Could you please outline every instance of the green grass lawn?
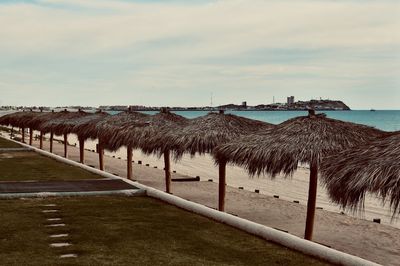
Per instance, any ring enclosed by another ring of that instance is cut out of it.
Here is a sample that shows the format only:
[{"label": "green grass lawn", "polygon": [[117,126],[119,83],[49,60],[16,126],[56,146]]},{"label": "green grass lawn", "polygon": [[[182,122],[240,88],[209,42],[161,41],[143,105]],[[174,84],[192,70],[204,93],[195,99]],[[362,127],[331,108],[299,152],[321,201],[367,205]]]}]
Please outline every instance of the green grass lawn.
[{"label": "green grass lawn", "polygon": [[13,142],[0,137],[0,148],[21,148],[22,146],[18,144]]},{"label": "green grass lawn", "polygon": [[[0,230],[0,265],[114,265],[326,265],[325,263],[278,245],[270,243],[241,231],[147,197],[103,197],[50,198],[46,199],[0,200],[1,225]],[[48,247],[51,241],[48,234],[59,234],[66,233],[71,235],[61,240],[73,243],[71,247],[55,248]],[[61,217],[66,226],[62,229],[45,227],[48,217]],[[49,203],[56,204],[59,214],[45,214],[40,211],[50,207],[41,206]],[[77,253],[79,258],[58,259],[58,255],[67,253]]]},{"label": "green grass lawn", "polygon": [[102,178],[102,177],[76,167],[59,162],[51,158],[40,155],[36,152],[14,152],[0,153],[0,181],[11,181],[34,180],[66,180],[87,179]]}]

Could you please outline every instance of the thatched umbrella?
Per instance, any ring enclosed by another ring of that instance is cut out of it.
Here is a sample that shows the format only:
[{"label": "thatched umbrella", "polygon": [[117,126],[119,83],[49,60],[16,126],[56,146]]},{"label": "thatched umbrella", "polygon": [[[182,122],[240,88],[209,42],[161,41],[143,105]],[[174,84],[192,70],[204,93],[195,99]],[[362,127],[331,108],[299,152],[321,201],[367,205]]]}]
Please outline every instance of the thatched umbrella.
[{"label": "thatched umbrella", "polygon": [[[34,130],[38,130],[40,131],[39,142],[39,148],[43,150],[43,135],[46,133],[41,130],[39,130],[39,128],[40,124],[56,117],[57,115],[53,112],[42,112],[42,109],[41,112],[37,112],[37,114],[33,117],[25,116],[25,117],[21,119],[23,124],[25,125],[25,127],[29,128],[30,138],[29,144],[32,145],[33,132]],[[57,114],[60,115],[60,113]]]},{"label": "thatched umbrella", "polygon": [[[53,150],[53,139],[54,135],[51,129],[41,126],[51,120],[52,120],[70,113],[66,110],[59,112],[54,112],[54,110],[50,111],[52,112],[46,112],[40,113],[34,117],[32,118],[27,118],[26,117],[25,122],[27,126],[30,130],[30,142],[32,138],[32,134],[33,130],[37,130],[40,131],[40,148],[42,148],[43,134],[49,133],[50,131],[50,152],[54,151]],[[29,144],[32,145],[32,143]]]},{"label": "thatched umbrella", "polygon": [[[21,128],[22,132],[22,142],[25,143],[25,128],[27,128],[26,122],[29,121],[40,114],[42,114],[39,112],[27,111],[23,111],[21,112],[17,112],[8,114],[1,117],[0,118],[0,124],[8,126],[17,127]],[[31,145],[32,143],[33,133],[31,130],[29,144]]]},{"label": "thatched umbrella", "polygon": [[[192,155],[199,154],[211,153],[216,146],[227,142],[239,137],[259,130],[273,128],[272,124],[267,123],[242,117],[231,114],[225,114],[222,110],[218,113],[211,113],[197,118],[191,119],[187,125],[182,127],[178,130],[167,132],[161,131],[156,138],[152,139],[152,141],[158,142],[161,150],[169,150],[173,151],[176,158],[181,157],[184,153],[188,153]],[[226,169],[226,161],[219,161],[219,210],[223,211],[225,203]]]},{"label": "thatched umbrella", "polygon": [[338,152],[344,149],[373,139],[382,135],[382,131],[370,127],[342,121],[327,118],[324,114],[315,115],[314,111],[311,109],[308,116],[297,117],[284,122],[278,125],[273,129],[262,134],[252,135],[224,145],[219,146],[215,150],[214,156],[217,162],[223,162],[228,161],[244,167],[248,170],[251,175],[265,173],[269,174],[273,177],[282,172],[287,176],[292,174],[297,168],[299,163],[306,163],[310,165],[310,177],[305,236],[306,239],[311,240],[314,222],[318,173],[318,169],[322,158],[327,155]]},{"label": "thatched umbrella", "polygon": [[[25,115],[24,112],[17,112],[8,114],[5,115],[0,117],[0,125],[7,126],[12,126],[11,135],[12,136],[14,124],[14,120],[19,116]],[[25,143],[25,130],[23,127],[22,136],[22,142]]]},{"label": "thatched umbrella", "polygon": [[77,112],[69,112],[65,110],[57,113],[49,114],[49,116],[39,118],[40,121],[35,121],[36,125],[41,132],[45,133],[50,132],[51,136],[50,140],[52,143],[52,135],[63,135],[64,141],[64,156],[66,159],[68,154],[67,145],[68,144],[67,135],[69,134],[64,132],[63,123],[72,119],[76,119],[87,115],[87,113],[80,110]]},{"label": "thatched umbrella", "polygon": [[[110,145],[112,145],[114,150],[122,146],[127,146],[128,154],[128,163],[127,174],[128,178],[132,178],[132,160],[131,156],[133,148],[139,148],[147,154],[156,153],[160,156],[164,155],[164,165],[166,184],[166,192],[170,193],[171,174],[170,167],[170,151],[168,148],[164,149],[162,137],[164,135],[168,132],[176,132],[181,127],[187,125],[188,119],[176,114],[170,112],[166,109],[163,108],[160,112],[154,115],[144,117],[129,126],[122,129],[110,140]],[[163,132],[161,136],[158,140],[152,138],[158,135],[161,132]]]},{"label": "thatched umbrella", "polygon": [[119,131],[135,122],[144,117],[150,116],[149,115],[129,110],[126,112],[122,112],[118,114],[108,116],[103,119],[97,121],[93,121],[85,124],[78,125],[74,128],[74,132],[78,135],[79,138],[86,138],[98,139],[99,143],[97,149],[99,156],[99,166],[100,170],[104,170],[104,148],[113,151],[119,148],[113,147],[110,143],[110,141]]},{"label": "thatched umbrella", "polygon": [[63,123],[63,127],[61,130],[65,133],[63,134],[75,133],[78,137],[80,153],[80,162],[84,164],[84,146],[85,140],[89,138],[90,137],[85,137],[85,134],[78,134],[79,132],[79,127],[85,125],[92,125],[97,123],[106,118],[110,114],[100,111],[99,112],[93,113],[88,113],[87,115],[71,119],[68,120]]},{"label": "thatched umbrella", "polygon": [[[66,144],[66,136],[71,133],[75,133],[75,127],[84,124],[91,123],[99,121],[104,118],[107,114],[102,112],[92,113],[87,113],[80,110],[78,112],[66,113],[62,115],[58,115],[48,120],[51,121],[46,122],[41,125],[42,130],[46,131],[50,130],[51,134],[62,135],[64,136],[64,141]],[[84,146],[85,138],[78,136],[80,152],[80,162],[84,164]]]},{"label": "thatched umbrella", "polygon": [[394,216],[400,212],[400,130],[394,133],[366,144],[351,148],[335,155],[327,157],[321,165],[321,175],[324,183],[328,190],[329,195],[332,200],[345,208],[347,207],[353,210],[362,210],[364,206],[364,200],[367,192],[376,194],[382,198],[384,204],[388,199]]}]

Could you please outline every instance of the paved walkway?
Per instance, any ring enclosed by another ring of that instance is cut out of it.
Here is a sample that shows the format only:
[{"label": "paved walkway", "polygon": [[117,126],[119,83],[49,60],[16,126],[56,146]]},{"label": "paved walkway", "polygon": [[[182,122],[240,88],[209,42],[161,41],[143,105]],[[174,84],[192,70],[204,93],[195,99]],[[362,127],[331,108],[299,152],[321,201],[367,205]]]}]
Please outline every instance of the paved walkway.
[{"label": "paved walkway", "polygon": [[0,182],[0,193],[29,193],[52,192],[79,192],[102,191],[107,191],[130,190],[137,190],[138,188],[125,182],[121,180],[105,179],[93,180],[83,180],[61,181],[12,181]]}]

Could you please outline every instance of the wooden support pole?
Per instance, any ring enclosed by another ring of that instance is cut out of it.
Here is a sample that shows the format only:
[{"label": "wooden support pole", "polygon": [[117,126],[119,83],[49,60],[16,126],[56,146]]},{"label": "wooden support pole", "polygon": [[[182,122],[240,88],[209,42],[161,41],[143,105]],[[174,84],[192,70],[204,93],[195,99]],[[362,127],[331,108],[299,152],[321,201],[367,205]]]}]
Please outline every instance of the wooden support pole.
[{"label": "wooden support pole", "polygon": [[30,133],[29,138],[29,145],[32,145],[33,139],[33,130],[31,127],[29,130],[29,135]]},{"label": "wooden support pole", "polygon": [[80,159],[80,163],[84,164],[84,142],[86,142],[82,139],[79,139],[79,143]]},{"label": "wooden support pole", "polygon": [[10,135],[10,139],[12,139],[14,135],[14,127],[12,126]]},{"label": "wooden support pole", "polygon": [[219,163],[219,198],[218,207],[219,211],[224,211],[225,209],[225,198],[226,180],[226,163],[227,162],[223,161]]},{"label": "wooden support pole", "polygon": [[66,159],[68,154],[67,153],[67,142],[68,144],[67,134],[62,135],[64,136],[64,156]]},{"label": "wooden support pole", "polygon": [[316,200],[317,193],[318,171],[318,164],[316,163],[311,163],[310,166],[310,174],[309,191],[308,195],[307,212],[306,222],[305,235],[305,239],[310,240],[312,240],[314,221],[315,216]]},{"label": "wooden support pole", "polygon": [[22,143],[25,143],[25,129],[23,126],[22,131]]},{"label": "wooden support pole", "polygon": [[165,179],[166,191],[167,193],[171,193],[171,179],[170,162],[170,152],[171,151],[167,150],[165,151],[164,152],[164,157]]},{"label": "wooden support pole", "polygon": [[99,139],[98,147],[99,161],[99,169],[103,171],[104,171],[104,150],[100,141]]},{"label": "wooden support pole", "polygon": [[40,131],[40,135],[39,146],[40,149],[43,149],[43,133],[44,132]]},{"label": "wooden support pole", "polygon": [[53,140],[54,136],[53,132],[50,132],[50,153],[54,152],[53,151]]},{"label": "wooden support pole", "polygon": [[132,147],[133,146],[129,145],[127,147],[127,178],[129,179],[133,179],[132,166]]}]

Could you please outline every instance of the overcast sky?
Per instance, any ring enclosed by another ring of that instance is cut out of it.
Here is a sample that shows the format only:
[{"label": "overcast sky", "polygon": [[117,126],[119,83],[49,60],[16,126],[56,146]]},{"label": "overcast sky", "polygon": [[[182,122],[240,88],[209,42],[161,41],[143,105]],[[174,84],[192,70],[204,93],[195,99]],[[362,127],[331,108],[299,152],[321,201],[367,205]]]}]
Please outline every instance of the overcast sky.
[{"label": "overcast sky", "polygon": [[285,101],[287,96],[294,95],[297,100],[307,100],[318,97],[342,100],[354,109],[400,109],[400,0],[354,0],[350,1],[308,0],[227,0],[213,1],[193,0],[171,1],[65,0],[0,1],[0,105],[120,105],[134,104],[152,106],[200,106],[209,105],[212,92],[214,105],[246,101],[251,105],[272,102],[274,96],[277,101]]}]

